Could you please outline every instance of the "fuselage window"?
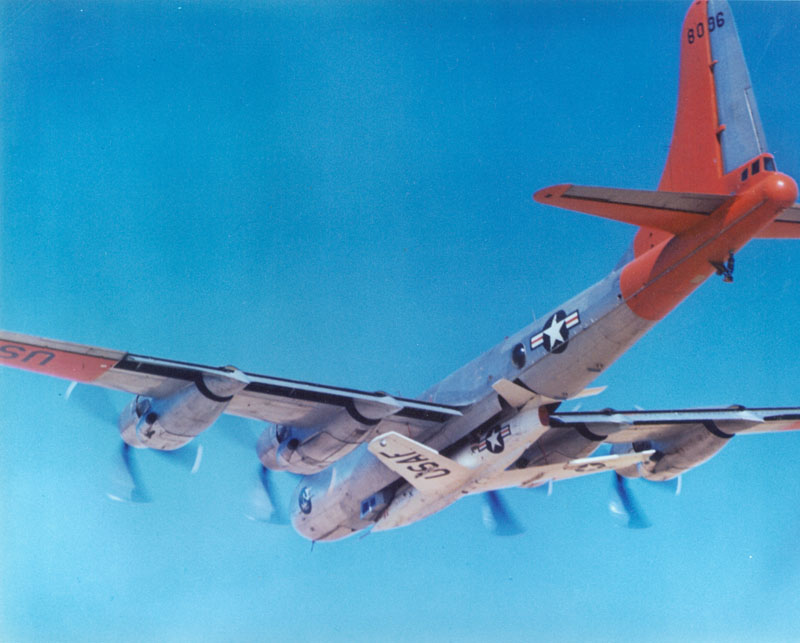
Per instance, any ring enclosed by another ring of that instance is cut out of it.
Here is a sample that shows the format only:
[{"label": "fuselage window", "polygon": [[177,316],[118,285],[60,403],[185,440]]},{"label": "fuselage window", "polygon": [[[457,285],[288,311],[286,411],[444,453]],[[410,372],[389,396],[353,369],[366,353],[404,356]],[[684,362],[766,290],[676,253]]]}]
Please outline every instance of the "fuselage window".
[{"label": "fuselage window", "polygon": [[521,368],[525,365],[526,361],[526,354],[524,345],[520,343],[513,348],[512,353],[512,362],[517,368]]},{"label": "fuselage window", "polygon": [[746,168],[742,171],[741,176],[741,181],[746,181],[748,177],[748,169]]},{"label": "fuselage window", "polygon": [[758,159],[752,163],[751,166],[751,171],[753,175],[757,174],[760,170],[760,162]]},{"label": "fuselage window", "polygon": [[764,170],[767,171],[775,171],[775,166],[774,161],[773,159],[769,157],[765,157],[764,160]]}]

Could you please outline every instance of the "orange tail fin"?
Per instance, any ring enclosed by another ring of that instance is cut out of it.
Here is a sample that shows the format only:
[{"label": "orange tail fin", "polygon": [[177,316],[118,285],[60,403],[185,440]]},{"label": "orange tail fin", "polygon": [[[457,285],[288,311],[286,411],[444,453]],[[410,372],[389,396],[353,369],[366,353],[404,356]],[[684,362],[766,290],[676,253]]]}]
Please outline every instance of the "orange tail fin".
[{"label": "orange tail fin", "polygon": [[766,144],[744,57],[731,10],[726,0],[696,0],[688,10],[682,27],[680,74],[677,110],[670,150],[658,189],[668,191],[729,194],[736,186],[737,170],[767,151]]}]

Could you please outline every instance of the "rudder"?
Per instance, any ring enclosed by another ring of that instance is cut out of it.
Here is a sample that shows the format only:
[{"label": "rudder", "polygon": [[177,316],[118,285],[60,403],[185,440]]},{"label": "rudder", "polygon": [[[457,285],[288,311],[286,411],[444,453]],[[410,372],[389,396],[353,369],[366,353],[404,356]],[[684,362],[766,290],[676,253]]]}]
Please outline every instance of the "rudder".
[{"label": "rudder", "polygon": [[685,17],[681,34],[681,53],[678,101],[675,124],[669,153],[658,189],[670,191],[726,194],[730,192],[730,182],[724,177],[766,151],[766,144],[744,57],[731,10],[726,0],[697,0],[690,7]]}]

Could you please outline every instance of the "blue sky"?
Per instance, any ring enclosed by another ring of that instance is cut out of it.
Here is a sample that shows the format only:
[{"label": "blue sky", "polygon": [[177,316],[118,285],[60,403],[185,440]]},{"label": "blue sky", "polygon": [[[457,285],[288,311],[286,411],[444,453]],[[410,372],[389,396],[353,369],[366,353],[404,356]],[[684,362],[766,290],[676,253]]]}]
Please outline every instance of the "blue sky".
[{"label": "blue sky", "polygon": [[[530,198],[536,188],[562,182],[654,189],[666,158],[676,97],[679,36],[687,3],[255,3],[5,3],[0,6],[0,199],[0,328],[198,363],[229,364],[265,374],[414,396],[504,337],[607,274],[627,246],[633,231],[625,225],[538,206]],[[239,446],[261,430],[258,424],[225,417],[203,437],[204,465],[194,477],[146,453],[138,460],[154,502],[140,507],[113,503],[104,497],[120,440],[114,426],[66,395],[67,382],[4,370],[0,374],[0,640],[261,640],[568,640],[792,640],[800,633],[800,481],[794,461],[800,434],[738,438],[710,462],[685,476],[679,498],[644,484],[633,485],[655,526],[642,532],[622,529],[607,513],[611,480],[599,477],[557,484],[552,497],[518,490],[505,495],[528,532],[502,540],[482,530],[479,501],[472,497],[410,528],[314,547],[288,529],[253,523],[242,516],[258,468],[254,454]],[[800,244],[761,240],[738,254],[734,285],[712,279],[597,380],[609,389],[583,408],[800,404],[797,334]],[[781,170],[800,178],[800,127],[797,119],[800,12],[798,3],[733,4],[769,145]]]}]

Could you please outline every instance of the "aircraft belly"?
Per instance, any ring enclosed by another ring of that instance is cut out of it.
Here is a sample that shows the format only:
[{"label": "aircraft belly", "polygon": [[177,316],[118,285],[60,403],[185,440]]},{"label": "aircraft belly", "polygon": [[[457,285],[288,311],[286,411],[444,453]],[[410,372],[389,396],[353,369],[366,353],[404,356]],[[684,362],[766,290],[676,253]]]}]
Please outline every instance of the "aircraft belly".
[{"label": "aircraft belly", "polygon": [[522,458],[526,467],[542,466],[560,463],[587,456],[596,450],[601,441],[584,436],[574,430],[566,430],[558,428],[551,428],[523,453]]},{"label": "aircraft belly", "polygon": [[655,323],[636,316],[624,303],[620,302],[615,307],[570,335],[565,349],[559,353],[551,352],[544,355],[529,369],[520,375],[520,379],[526,386],[540,394],[557,399],[566,399],[577,394],[648,331]]},{"label": "aircraft belly", "polygon": [[[601,371],[652,326],[652,322],[643,320],[633,315],[622,298],[619,280],[621,271],[617,270],[547,315],[534,322],[457,371],[425,393],[423,399],[437,403],[458,406],[472,406],[493,393],[492,385],[500,379],[520,380],[536,392],[550,397],[563,398],[576,394]],[[524,348],[524,365],[514,361],[514,350],[518,351]]]},{"label": "aircraft belly", "polygon": [[[297,497],[293,505],[294,516],[293,521],[298,532],[312,540],[336,540],[373,525],[374,521],[361,519],[361,502],[398,480],[398,475],[389,469],[367,450],[366,445],[361,445],[320,473],[305,477],[299,488],[306,486],[313,490],[312,509],[307,515],[297,511]],[[435,449],[441,449],[455,442],[480,425],[497,415],[501,408],[495,396],[488,396],[467,413],[421,435],[418,439]],[[458,496],[440,503],[431,503],[415,498],[398,502],[396,509],[403,505],[402,519],[393,508],[393,513],[405,524],[420,519],[415,517],[410,520],[405,516],[420,514],[420,518],[432,514],[455,501]],[[358,476],[351,475],[358,470]]]},{"label": "aircraft belly", "polygon": [[[499,347],[488,352],[429,392],[425,398],[442,403],[462,403],[469,398],[472,407],[461,416],[419,434],[416,439],[434,449],[441,450],[451,445],[485,422],[498,415],[503,409],[491,384],[501,378],[517,379],[541,395],[561,400],[577,394],[643,335],[655,323],[636,316],[619,296],[619,273],[615,272],[603,281],[588,289],[563,306],[564,311],[579,311],[571,318],[581,320],[569,329],[569,336],[562,351],[548,351],[544,345],[531,350],[528,365],[521,370],[509,361],[510,348],[521,341],[530,347],[532,339],[543,331],[542,321],[533,323]],[[325,503],[336,504],[336,510],[317,517],[308,515],[306,529],[297,525],[302,534],[313,523],[317,541],[321,532],[327,533],[326,539],[340,538],[375,523],[361,518],[360,506],[364,500],[397,480],[397,475],[360,447],[333,465],[343,473],[336,476],[344,482],[331,489]],[[380,530],[411,523],[435,513],[458,499],[460,495],[446,495],[432,501],[406,485],[401,487],[379,520]],[[595,450],[596,442],[576,432],[559,429],[557,435],[552,429],[542,437],[544,450],[531,447],[523,456],[533,461],[550,464],[584,456]],[[356,480],[345,481],[350,467],[357,467],[361,473]]]},{"label": "aircraft belly", "polygon": [[437,498],[427,498],[417,489],[408,485],[400,490],[393,501],[384,512],[376,523],[372,531],[383,531],[409,525],[428,517],[454,503],[463,494],[459,493],[453,493]]}]

